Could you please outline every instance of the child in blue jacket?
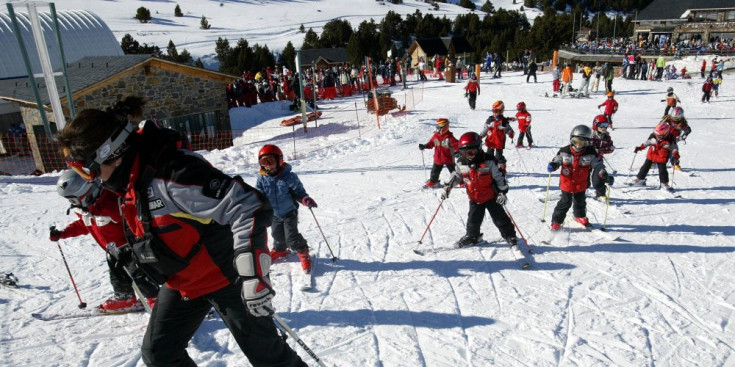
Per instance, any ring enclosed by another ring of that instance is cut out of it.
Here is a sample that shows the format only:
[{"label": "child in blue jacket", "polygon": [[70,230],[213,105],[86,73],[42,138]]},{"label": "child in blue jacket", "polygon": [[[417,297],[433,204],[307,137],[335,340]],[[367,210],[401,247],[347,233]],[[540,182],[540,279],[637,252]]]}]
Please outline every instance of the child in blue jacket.
[{"label": "child in blue jacket", "polygon": [[287,255],[291,249],[298,253],[302,267],[307,273],[311,271],[312,262],[309,253],[309,248],[307,242],[299,232],[297,227],[298,223],[298,202],[310,208],[316,208],[317,204],[306,192],[297,175],[291,171],[291,166],[283,161],[282,151],[276,145],[268,144],[259,150],[258,159],[261,167],[255,187],[267,197],[273,209],[273,219],[271,229],[274,244],[270,254],[273,261]]}]

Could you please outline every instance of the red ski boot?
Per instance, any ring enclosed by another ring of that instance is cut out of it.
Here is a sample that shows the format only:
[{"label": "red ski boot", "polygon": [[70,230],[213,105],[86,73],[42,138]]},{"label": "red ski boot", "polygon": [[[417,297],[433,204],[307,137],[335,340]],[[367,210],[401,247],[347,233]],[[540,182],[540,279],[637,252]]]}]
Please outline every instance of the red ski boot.
[{"label": "red ski boot", "polygon": [[575,220],[576,221],[580,224],[586,227],[589,226],[589,221],[587,217],[576,217]]},{"label": "red ski boot", "polygon": [[143,305],[134,297],[130,298],[119,299],[114,297],[111,297],[98,307],[99,311],[103,313],[119,313],[139,311],[143,309]]},{"label": "red ski boot", "polygon": [[290,253],[290,250],[288,249],[282,251],[272,250],[271,250],[270,254],[272,261],[273,262],[274,262],[278,259],[282,258],[286,256]]},{"label": "red ski boot", "polygon": [[311,272],[312,266],[312,261],[310,256],[308,250],[298,253],[299,258],[303,269],[305,273],[309,274]]}]

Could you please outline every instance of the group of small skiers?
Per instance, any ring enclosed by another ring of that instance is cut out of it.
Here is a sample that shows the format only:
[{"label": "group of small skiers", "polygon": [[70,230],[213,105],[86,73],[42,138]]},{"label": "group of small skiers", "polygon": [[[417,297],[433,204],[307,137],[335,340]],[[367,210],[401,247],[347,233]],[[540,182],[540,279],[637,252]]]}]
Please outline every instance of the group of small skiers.
[{"label": "group of small skiers", "polygon": [[[503,153],[507,137],[514,138],[514,130],[510,125],[510,121],[517,121],[520,134],[515,148],[523,146],[524,137],[528,139],[528,148],[532,147],[531,118],[523,101],[518,103],[516,117],[504,117],[504,101],[495,101],[492,106],[492,114],[486,121],[481,133],[470,132],[463,134],[458,141],[449,129],[449,119],[438,118],[435,132],[427,143],[419,145],[419,149],[434,149],[434,158],[430,177],[424,187],[431,187],[443,187],[442,199],[446,199],[454,186],[465,187],[470,203],[466,233],[454,246],[459,247],[470,246],[481,241],[479,229],[484,216],[484,210],[488,211],[495,225],[511,248],[518,243],[508,213],[501,207],[507,202],[506,159]],[[586,228],[591,226],[586,215],[586,191],[591,187],[595,190],[595,200],[609,202],[608,186],[612,186],[615,180],[605,167],[605,156],[616,151],[609,131],[613,130],[613,115],[618,111],[618,102],[614,99],[615,91],[608,91],[606,100],[597,107],[604,107],[603,113],[594,117],[591,126],[583,125],[575,126],[569,136],[569,144],[559,149],[548,165],[549,179],[554,171],[560,170],[560,184],[561,196],[553,212],[550,227],[552,231],[560,230],[569,209],[573,209],[574,220]],[[669,192],[674,192],[669,183],[666,165],[669,161],[675,169],[680,170],[679,162],[680,156],[676,142],[685,139],[691,131],[684,116],[684,110],[676,105],[681,102],[669,86],[665,101],[667,105],[662,119],[654,128],[648,139],[634,150],[635,154],[647,148],[646,158],[638,173],[629,185],[645,185],[647,173],[654,163],[658,166],[661,187]],[[479,85],[474,77],[464,88],[471,97],[471,108],[474,109],[474,93],[479,94]],[[451,175],[450,181],[443,186],[439,182],[440,172],[446,165]]]}]

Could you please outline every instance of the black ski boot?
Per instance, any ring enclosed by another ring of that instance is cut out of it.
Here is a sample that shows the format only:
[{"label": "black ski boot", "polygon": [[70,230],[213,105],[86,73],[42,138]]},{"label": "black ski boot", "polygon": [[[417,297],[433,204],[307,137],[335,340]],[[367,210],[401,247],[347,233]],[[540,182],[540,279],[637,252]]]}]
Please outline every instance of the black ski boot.
[{"label": "black ski boot", "polygon": [[480,235],[476,237],[476,236],[465,235],[458,241],[454,244],[455,249],[456,248],[460,248],[467,247],[475,245],[480,242],[482,238],[482,234],[480,234]]},{"label": "black ski boot", "polygon": [[511,248],[515,246],[517,246],[518,241],[516,236],[509,236],[505,238],[506,241]]},{"label": "black ski boot", "polygon": [[7,272],[9,273],[4,273],[0,278],[0,284],[4,284],[3,285],[16,287],[17,285],[18,279],[14,276],[12,272]]}]

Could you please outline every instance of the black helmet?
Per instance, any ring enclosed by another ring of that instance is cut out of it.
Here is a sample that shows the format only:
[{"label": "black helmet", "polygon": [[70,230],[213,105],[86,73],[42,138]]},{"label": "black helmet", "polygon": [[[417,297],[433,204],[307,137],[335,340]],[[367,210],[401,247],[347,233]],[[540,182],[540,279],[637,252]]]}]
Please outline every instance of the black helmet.
[{"label": "black helmet", "polygon": [[86,181],[73,170],[69,169],[62,172],[57,182],[57,191],[59,195],[69,200],[73,206],[86,208],[94,203],[101,193],[101,183],[97,180],[89,182]]},{"label": "black helmet", "polygon": [[570,134],[570,144],[572,148],[576,151],[580,151],[589,145],[590,141],[592,137],[592,132],[591,128],[586,125],[576,125]]}]

